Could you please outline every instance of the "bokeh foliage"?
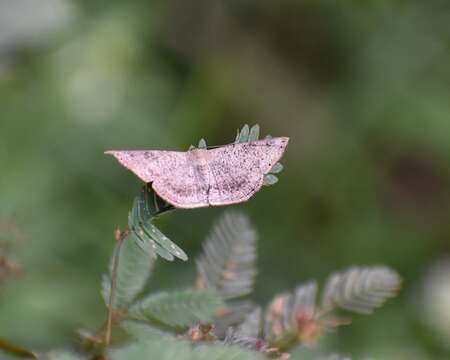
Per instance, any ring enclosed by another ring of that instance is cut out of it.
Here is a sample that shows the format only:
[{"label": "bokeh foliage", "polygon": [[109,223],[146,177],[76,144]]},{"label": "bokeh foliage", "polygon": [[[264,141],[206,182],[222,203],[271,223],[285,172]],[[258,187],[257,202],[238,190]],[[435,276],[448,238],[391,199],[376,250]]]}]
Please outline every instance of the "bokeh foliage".
[{"label": "bokeh foliage", "polygon": [[[256,284],[256,297],[265,303],[272,294],[313,277],[323,281],[327,273],[354,264],[385,263],[403,275],[405,292],[368,321],[358,321],[329,340],[333,349],[380,358],[409,353],[446,357],[448,342],[419,320],[416,287],[428,265],[444,253],[449,253],[450,115],[449,89],[450,75],[450,8],[447,0],[409,1],[388,0],[359,2],[235,0],[231,1],[179,0],[145,2],[42,0],[39,7],[28,1],[0,2],[0,164],[0,223],[14,222],[24,235],[14,251],[24,269],[20,277],[0,286],[0,333],[28,346],[42,349],[71,342],[73,329],[81,325],[96,326],[105,314],[98,288],[113,245],[114,226],[127,227],[125,215],[142,184],[102,154],[109,148],[145,148],[184,149],[204,136],[209,146],[228,142],[242,123],[259,123],[269,134],[291,136],[279,183],[269,191],[265,188],[251,202],[237,206],[250,213],[260,233],[260,271]],[[200,242],[220,208],[178,212],[159,220],[157,225],[189,254],[200,253]],[[183,262],[172,264],[162,263],[148,287],[179,286],[192,280]]]}]

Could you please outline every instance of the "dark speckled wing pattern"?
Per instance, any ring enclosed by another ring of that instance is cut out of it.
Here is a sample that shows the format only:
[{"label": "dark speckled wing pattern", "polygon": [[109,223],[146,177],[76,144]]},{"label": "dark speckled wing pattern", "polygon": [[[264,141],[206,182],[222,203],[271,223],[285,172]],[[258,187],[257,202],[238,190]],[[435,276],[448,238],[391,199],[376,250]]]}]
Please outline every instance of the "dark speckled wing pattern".
[{"label": "dark speckled wing pattern", "polygon": [[209,165],[212,179],[208,199],[209,204],[214,206],[231,204],[243,202],[247,200],[260,189],[263,184],[264,175],[268,173],[274,164],[279,161],[283,154],[288,143],[288,138],[271,138],[252,142],[232,144],[210,150],[210,161]]},{"label": "dark speckled wing pattern", "polygon": [[152,183],[153,188],[159,196],[174,206],[180,208],[193,208],[231,204],[246,201],[261,188],[264,176],[282,156],[288,143],[288,138],[272,138],[252,142],[231,144],[213,149],[195,149],[185,152],[152,150],[146,151],[108,151],[104,153],[114,156],[121,164],[147,183]]}]

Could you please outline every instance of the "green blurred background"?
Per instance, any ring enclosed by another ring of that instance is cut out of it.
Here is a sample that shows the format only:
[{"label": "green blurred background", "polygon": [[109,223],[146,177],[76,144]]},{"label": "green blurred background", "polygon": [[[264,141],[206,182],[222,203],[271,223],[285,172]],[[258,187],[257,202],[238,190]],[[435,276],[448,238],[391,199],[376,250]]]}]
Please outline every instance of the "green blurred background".
[{"label": "green blurred background", "polygon": [[[107,149],[186,149],[203,136],[209,145],[230,143],[241,125],[259,123],[263,134],[292,137],[278,185],[261,190],[250,202],[234,206],[248,213],[260,232],[259,253],[260,270],[254,298],[265,304],[274,293],[313,278],[323,281],[330,272],[355,264],[388,264],[405,278],[402,294],[370,317],[355,317],[353,325],[327,337],[324,346],[346,353],[383,359],[449,359],[450,353],[450,3],[446,1],[375,0],[371,1],[279,0],[192,0],[140,1],[0,0],[0,222],[4,240],[14,237],[11,224],[21,229],[12,251],[23,268],[20,276],[0,283],[0,336],[40,350],[74,344],[74,331],[81,327],[98,327],[106,314],[98,288],[114,243],[113,234],[116,225],[126,226],[127,213],[141,185],[138,179],[102,153]],[[208,208],[189,211],[179,211],[161,218],[157,225],[194,259],[212,222],[225,209]],[[194,261],[169,263],[160,260],[150,285],[154,288],[190,286],[194,278]]]}]

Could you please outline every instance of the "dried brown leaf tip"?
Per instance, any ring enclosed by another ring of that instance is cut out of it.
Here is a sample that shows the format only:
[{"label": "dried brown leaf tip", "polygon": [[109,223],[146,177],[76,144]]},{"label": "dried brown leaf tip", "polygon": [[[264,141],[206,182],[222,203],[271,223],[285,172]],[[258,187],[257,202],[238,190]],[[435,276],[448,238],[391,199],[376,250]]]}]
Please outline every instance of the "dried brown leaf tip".
[{"label": "dried brown leaf tip", "polygon": [[230,144],[211,149],[203,148],[193,148],[187,152],[154,150],[133,151],[129,150],[108,151],[104,153],[113,155],[123,166],[131,171],[146,183],[151,183],[154,190],[160,197],[176,208],[194,208],[225,205],[245,202],[257,192],[264,184],[264,178],[278,162],[283,155],[289,141],[288,137],[281,137]]},{"label": "dried brown leaf tip", "polygon": [[311,316],[311,314],[307,312],[299,312],[295,314],[296,329],[299,341],[304,344],[312,346],[316,344],[322,333],[323,329],[317,321],[314,315]]},{"label": "dried brown leaf tip", "polygon": [[270,333],[272,338],[278,338],[282,336],[285,332],[286,328],[286,323],[285,319],[287,304],[289,300],[289,294],[276,295],[269,306],[266,316],[266,323],[269,324],[268,328],[266,329],[266,333]]},{"label": "dried brown leaf tip", "polygon": [[217,337],[214,333],[214,326],[212,325],[198,325],[190,328],[187,333],[185,337],[189,340],[193,342],[215,341],[216,341]]}]

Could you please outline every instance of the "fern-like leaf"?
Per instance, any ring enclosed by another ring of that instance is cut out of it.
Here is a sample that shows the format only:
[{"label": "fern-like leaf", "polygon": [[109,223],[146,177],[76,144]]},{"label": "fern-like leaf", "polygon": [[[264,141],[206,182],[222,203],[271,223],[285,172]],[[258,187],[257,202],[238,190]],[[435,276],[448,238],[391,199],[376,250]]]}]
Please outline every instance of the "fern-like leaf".
[{"label": "fern-like leaf", "polygon": [[229,346],[235,345],[243,348],[255,351],[259,351],[264,347],[266,343],[262,340],[256,337],[246,336],[235,331],[229,328],[225,337],[222,344]]},{"label": "fern-like leaf", "polygon": [[322,306],[325,308],[337,307],[363,314],[369,314],[376,308],[381,306],[389,298],[395,296],[401,284],[401,280],[397,273],[384,266],[366,267],[365,268],[355,267],[350,268],[344,272],[332,274],[327,281],[322,298]]},{"label": "fern-like leaf", "polygon": [[122,360],[124,359],[131,360],[186,360],[262,360],[266,358],[254,352],[232,346],[226,346],[219,344],[193,346],[186,342],[175,340],[162,340],[156,341],[140,342],[123,348],[111,351],[110,356],[111,360]]},{"label": "fern-like leaf", "polygon": [[299,347],[288,360],[351,360],[351,357],[335,353],[329,354],[324,354],[314,349],[306,347]]},{"label": "fern-like leaf", "polygon": [[129,317],[133,319],[158,323],[174,327],[183,328],[195,325],[201,323],[209,323],[218,309],[224,306],[223,302],[218,295],[211,291],[203,291],[185,290],[187,291],[166,292],[162,292],[151,295],[136,303],[130,308]]},{"label": "fern-like leaf", "polygon": [[203,253],[197,261],[197,287],[201,289],[213,289],[225,299],[230,299],[240,297],[248,294],[252,291],[256,272],[255,266],[256,254],[256,232],[247,217],[241,213],[232,211],[227,211],[214,226],[203,247]]},{"label": "fern-like leaf", "polygon": [[363,314],[368,314],[381,305],[389,298],[395,295],[400,285],[400,277],[393,271],[386,267],[379,266],[365,268],[353,267],[341,273],[332,274],[327,281],[322,297],[321,304],[317,304],[317,284],[312,282],[301,285],[292,292],[286,292],[275,296],[267,308],[264,318],[264,338],[273,346],[288,348],[298,342],[310,345],[314,345],[325,330],[339,326],[349,324],[349,319],[337,317],[331,311],[340,308]]},{"label": "fern-like leaf", "polygon": [[256,307],[252,301],[245,300],[240,301],[234,301],[230,303],[227,303],[225,307],[221,308],[219,312],[216,316],[214,320],[214,332],[219,338],[223,338],[230,327],[236,327],[243,323],[247,315]]},{"label": "fern-like leaf", "polygon": [[252,141],[256,141],[259,139],[260,129],[259,125],[257,124],[256,124],[252,126],[249,131],[248,141],[250,142]]},{"label": "fern-like leaf", "polygon": [[[113,305],[113,308],[126,309],[133,301],[142,290],[152,271],[154,262],[154,258],[151,254],[151,249],[143,247],[143,245],[139,243],[139,239],[131,233],[125,239],[121,240],[123,244],[116,246],[121,246],[119,256],[119,260],[116,277],[116,288]],[[112,268],[113,259],[111,259],[109,275],[104,275],[102,282],[102,295],[106,305],[109,306],[111,284]]]},{"label": "fern-like leaf", "polygon": [[244,320],[236,329],[236,333],[242,336],[253,338],[257,338],[260,336],[262,321],[262,309],[258,306],[253,309],[250,313],[248,313]]},{"label": "fern-like leaf", "polygon": [[280,173],[283,169],[283,165],[279,162],[278,162],[274,164],[270,171],[271,174],[275,174]]},{"label": "fern-like leaf", "polygon": [[235,142],[237,143],[241,143],[248,142],[249,140],[250,130],[248,125],[246,124],[245,124],[240,131],[239,131]]},{"label": "fern-like leaf", "polygon": [[270,173],[265,175],[263,181],[263,185],[268,186],[276,184],[278,181],[278,177]]},{"label": "fern-like leaf", "polygon": [[128,320],[120,322],[120,326],[132,337],[138,340],[146,340],[166,338],[173,338],[172,334],[161,330],[158,328],[147,323],[140,321]]},{"label": "fern-like leaf", "polygon": [[264,323],[264,338],[269,342],[275,342],[284,337],[295,337],[295,329],[292,321],[293,295],[286,292],[285,293],[279,294],[274,297],[268,306],[265,314]]},{"label": "fern-like leaf", "polygon": [[303,285],[298,286],[294,292],[294,296],[293,300],[292,309],[295,314],[303,314],[304,316],[313,317],[316,310],[316,300],[318,287],[316,282],[310,282]]},{"label": "fern-like leaf", "polygon": [[169,239],[155,226],[151,222],[154,218],[163,213],[173,209],[173,207],[165,202],[152,190],[151,186],[145,185],[139,196],[135,198],[132,209],[130,212],[128,221],[130,230],[140,239],[142,243],[146,244],[151,247],[152,251],[167,260],[172,261],[176,257],[186,261],[188,258],[184,251]]}]

